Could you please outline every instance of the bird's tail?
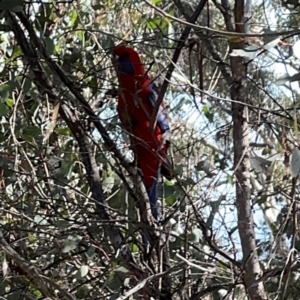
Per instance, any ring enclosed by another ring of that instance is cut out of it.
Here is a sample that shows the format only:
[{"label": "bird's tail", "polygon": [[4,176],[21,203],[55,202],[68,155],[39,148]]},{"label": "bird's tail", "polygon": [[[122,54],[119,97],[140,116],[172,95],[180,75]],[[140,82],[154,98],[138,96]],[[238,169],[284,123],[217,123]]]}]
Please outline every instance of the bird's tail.
[{"label": "bird's tail", "polygon": [[150,205],[153,217],[156,219],[154,220],[158,220],[158,210],[159,212],[157,205],[158,205],[157,200],[158,199],[157,194],[157,177],[156,177],[151,188],[147,190],[148,195],[150,203]]}]

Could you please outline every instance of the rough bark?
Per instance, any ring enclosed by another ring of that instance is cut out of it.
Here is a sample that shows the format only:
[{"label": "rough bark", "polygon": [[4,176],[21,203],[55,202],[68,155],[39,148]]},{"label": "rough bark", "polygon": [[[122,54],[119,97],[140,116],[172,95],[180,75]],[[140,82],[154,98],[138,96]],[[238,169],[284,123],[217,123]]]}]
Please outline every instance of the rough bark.
[{"label": "rough bark", "polygon": [[250,164],[248,147],[249,149],[249,135],[248,124],[245,115],[246,108],[244,104],[247,97],[246,80],[246,73],[245,66],[240,58],[235,58],[231,60],[231,64],[233,73],[234,83],[231,89],[231,98],[239,101],[243,103],[232,103],[233,130],[234,156],[234,166],[236,182],[236,203],[238,214],[238,228],[242,246],[244,271],[244,281],[247,288],[248,288],[251,299],[266,299],[266,297],[262,283],[253,286],[254,282],[260,276],[261,270],[259,264],[256,248],[255,236],[253,224],[253,219],[250,200]]},{"label": "rough bark", "polygon": [[[225,65],[218,54],[213,47],[211,42],[205,39],[205,45],[215,60],[220,62],[218,66],[224,78],[230,87],[231,99],[240,103],[232,102],[233,131],[234,149],[234,166],[236,181],[236,201],[238,216],[238,227],[242,245],[243,257],[243,262],[242,266],[244,274],[243,281],[251,299],[267,299],[263,284],[260,280],[256,281],[260,276],[261,272],[256,249],[255,235],[253,225],[253,219],[250,200],[250,181],[249,136],[249,131],[246,117],[247,107],[247,68],[243,59],[237,57],[231,58],[231,73],[230,75]],[[251,9],[251,1],[247,0],[245,9],[244,2],[240,0],[235,0],[234,17],[232,15],[232,10],[227,0],[222,0],[221,4],[214,0],[213,2],[223,15],[227,30],[231,32],[236,32],[245,33],[245,25],[244,12],[249,16]],[[173,1],[188,21],[190,16],[184,11],[181,1],[175,0]],[[237,43],[231,43],[231,49],[238,49],[244,47],[244,41]],[[197,297],[198,293],[193,296]]]},{"label": "rough bark", "polygon": [[[233,83],[231,87],[231,98],[237,102],[232,102],[233,133],[234,155],[234,166],[236,182],[236,203],[238,215],[238,228],[241,241],[243,256],[243,268],[244,274],[243,279],[251,299],[267,299],[263,284],[254,284],[256,280],[260,277],[261,273],[258,257],[256,249],[255,234],[253,224],[253,217],[251,208],[250,191],[250,178],[249,139],[249,130],[246,116],[247,112],[247,68],[243,58],[237,57],[231,57],[231,64]],[[236,0],[234,10],[235,32],[245,33],[244,18],[244,1]],[[232,43],[232,49],[244,48],[244,42]]]}]

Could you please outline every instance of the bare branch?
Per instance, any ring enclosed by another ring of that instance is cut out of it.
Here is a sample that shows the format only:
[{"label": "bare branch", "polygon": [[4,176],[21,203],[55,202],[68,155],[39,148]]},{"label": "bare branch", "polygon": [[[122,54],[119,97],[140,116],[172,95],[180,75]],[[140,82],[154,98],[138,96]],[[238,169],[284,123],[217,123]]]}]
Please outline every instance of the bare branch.
[{"label": "bare branch", "polygon": [[[170,80],[176,64],[179,57],[182,49],[186,40],[188,37],[192,28],[188,25],[184,30],[180,38],[173,56],[172,61],[169,66],[168,70],[163,83],[157,100],[154,108],[153,111],[152,118],[151,116],[150,128],[154,129],[156,125],[159,108],[162,102]],[[199,4],[189,21],[191,24],[196,22],[205,5],[207,1],[208,0],[201,0]],[[145,0],[146,3],[153,8],[156,9],[157,7],[153,5],[149,2]]]},{"label": "bare branch", "polygon": [[23,258],[8,244],[3,235],[2,229],[0,232],[0,245],[2,250],[9,258],[13,260],[18,267],[23,271],[27,278],[33,282],[37,288],[39,290],[43,293],[44,297],[47,297],[51,299],[55,299],[57,295],[55,295],[53,290],[58,289],[66,299],[73,300],[77,299],[75,297],[64,290],[57,286],[53,286],[52,282],[45,277],[41,275],[39,270],[35,267],[29,263]]}]

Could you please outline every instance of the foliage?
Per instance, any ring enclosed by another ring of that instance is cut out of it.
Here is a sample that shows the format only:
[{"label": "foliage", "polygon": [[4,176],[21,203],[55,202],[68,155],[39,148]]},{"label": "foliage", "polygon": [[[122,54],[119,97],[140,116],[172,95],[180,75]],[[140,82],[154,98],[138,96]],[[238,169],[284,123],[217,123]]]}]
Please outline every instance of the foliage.
[{"label": "foliage", "polygon": [[[251,200],[251,216],[254,220],[256,245],[261,271],[254,284],[260,281],[271,298],[281,295],[282,299],[295,299],[299,286],[297,255],[299,248],[298,227],[299,125],[299,86],[299,57],[295,26],[298,21],[298,6],[290,8],[291,1],[254,3],[250,20],[250,36],[237,35],[227,29],[222,5],[217,1],[208,1],[187,40],[183,43],[165,98],[168,106],[173,132],[171,157],[176,175],[174,180],[160,182],[160,196],[165,217],[155,230],[158,235],[165,234],[168,242],[162,249],[162,257],[156,260],[143,244],[140,230],[145,225],[136,209],[140,193],[128,138],[121,128],[115,109],[115,92],[118,84],[110,53],[111,48],[123,40],[138,49],[145,64],[160,88],[187,23],[199,1],[101,1],[97,0],[36,2],[15,0],[0,2],[0,121],[0,168],[1,216],[0,243],[3,280],[0,285],[0,296],[9,299],[38,299],[46,297],[53,299],[126,299],[119,297],[150,299],[149,294],[158,299],[224,299],[228,296],[242,300],[249,291],[244,285],[244,265],[247,261],[240,246],[243,235],[237,231],[236,188],[239,184],[236,174],[232,103],[242,101],[247,107],[244,119],[248,122],[250,143],[248,148]],[[247,66],[246,99],[232,99],[231,92],[234,86],[232,60],[238,58]],[[232,46],[245,41],[245,46],[231,50]],[[159,263],[167,258],[170,269]],[[273,35],[275,31],[293,33]]]}]

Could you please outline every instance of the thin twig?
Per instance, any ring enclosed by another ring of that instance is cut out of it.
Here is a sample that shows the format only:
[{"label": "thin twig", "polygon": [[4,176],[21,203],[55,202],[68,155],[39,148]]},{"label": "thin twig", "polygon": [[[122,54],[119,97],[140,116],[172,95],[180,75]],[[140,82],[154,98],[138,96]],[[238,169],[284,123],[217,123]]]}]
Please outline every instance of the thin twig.
[{"label": "thin twig", "polygon": [[[176,64],[179,58],[180,54],[185,42],[189,35],[192,28],[189,24],[195,23],[203,9],[207,1],[208,0],[201,0],[199,4],[189,21],[190,23],[186,24],[187,26],[184,30],[177,45],[176,49],[173,56],[172,61],[170,64],[159,94],[159,95],[154,107],[152,116],[151,118],[150,127],[153,131],[156,125],[159,108],[162,102],[170,80]],[[150,6],[156,10],[158,8],[149,2],[145,0],[146,3]],[[164,12],[160,10],[160,11],[164,13]]]}]

